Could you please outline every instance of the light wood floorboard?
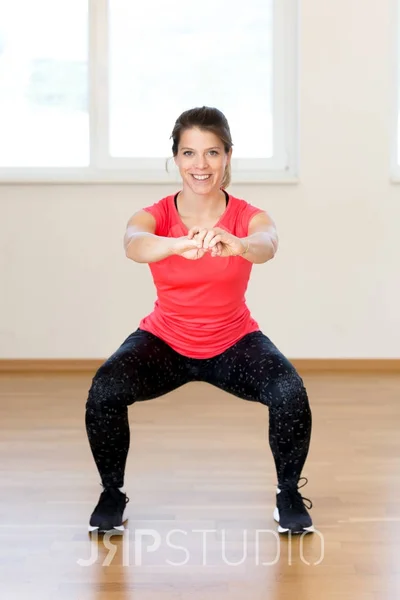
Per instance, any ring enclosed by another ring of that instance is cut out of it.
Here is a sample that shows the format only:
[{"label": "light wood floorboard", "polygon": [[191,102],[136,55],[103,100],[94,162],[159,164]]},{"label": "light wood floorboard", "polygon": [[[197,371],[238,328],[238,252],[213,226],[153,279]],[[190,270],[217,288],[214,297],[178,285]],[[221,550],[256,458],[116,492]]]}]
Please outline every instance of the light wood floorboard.
[{"label": "light wood floorboard", "polygon": [[[67,374],[0,374],[0,596],[6,600],[240,600],[398,600],[400,590],[400,375],[385,373],[306,374],[304,378],[313,409],[313,437],[304,475],[310,480],[301,492],[313,501],[312,517],[319,534],[291,540],[277,537],[273,514],[276,479],[268,442],[268,410],[263,406],[238,399],[204,383],[190,384],[156,400],[136,404],[130,408],[131,446],[126,476],[128,530],[123,538],[89,539],[87,521],[101,490],[84,429],[84,405],[91,377],[87,373]],[[140,530],[149,529],[151,534],[139,543]],[[159,535],[159,547],[149,551]],[[243,560],[241,565],[231,566],[226,563]]]}]

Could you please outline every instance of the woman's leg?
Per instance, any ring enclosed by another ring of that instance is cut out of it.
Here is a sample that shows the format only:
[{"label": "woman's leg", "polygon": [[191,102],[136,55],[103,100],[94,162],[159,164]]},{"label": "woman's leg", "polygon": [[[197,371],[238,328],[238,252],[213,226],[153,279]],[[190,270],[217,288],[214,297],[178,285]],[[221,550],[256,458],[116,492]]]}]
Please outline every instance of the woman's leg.
[{"label": "woman's leg", "polygon": [[261,331],[257,331],[246,336],[226,351],[213,359],[206,374],[206,381],[240,398],[260,402],[269,407],[269,440],[277,471],[278,484],[298,482],[308,453],[311,433],[312,417],[306,390],[302,380],[293,366]]},{"label": "woman's leg", "polygon": [[130,434],[128,418],[128,406],[137,401],[142,401],[161,396],[184,384],[190,379],[184,358],[160,339],[148,332],[138,329],[127,338],[120,347],[99,369],[94,377],[90,388],[86,405],[86,429],[93,456],[104,488],[121,488],[124,484],[124,475],[130,440]]},{"label": "woman's leg", "polygon": [[[297,486],[309,449],[312,424],[312,418],[307,393],[301,378],[293,366],[261,331],[248,334],[223,353],[207,362],[207,369],[201,374],[204,380],[240,398],[260,402],[269,407],[269,441],[277,472],[278,490],[296,490],[296,503],[300,502]],[[311,526],[311,519],[304,528]],[[303,523],[309,521],[303,519]]]}]

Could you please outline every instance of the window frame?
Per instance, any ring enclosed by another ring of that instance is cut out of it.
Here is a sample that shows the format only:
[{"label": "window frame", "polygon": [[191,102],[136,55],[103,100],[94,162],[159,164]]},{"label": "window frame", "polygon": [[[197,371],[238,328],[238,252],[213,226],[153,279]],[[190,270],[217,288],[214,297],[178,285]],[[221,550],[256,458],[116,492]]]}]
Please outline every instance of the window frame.
[{"label": "window frame", "polygon": [[[176,183],[180,181],[179,174],[172,161],[168,173],[165,167],[168,158],[114,158],[109,155],[109,109],[108,95],[103,92],[109,89],[108,64],[108,0],[88,0],[89,14],[88,33],[89,39],[88,78],[90,157],[90,165],[81,167],[0,167],[0,183],[112,183],[157,184]],[[277,131],[276,140],[276,156],[272,159],[236,159],[233,154],[232,165],[232,183],[297,183],[298,177],[298,0],[274,0],[274,29],[273,33],[274,69],[273,103],[274,109],[274,127]]]}]

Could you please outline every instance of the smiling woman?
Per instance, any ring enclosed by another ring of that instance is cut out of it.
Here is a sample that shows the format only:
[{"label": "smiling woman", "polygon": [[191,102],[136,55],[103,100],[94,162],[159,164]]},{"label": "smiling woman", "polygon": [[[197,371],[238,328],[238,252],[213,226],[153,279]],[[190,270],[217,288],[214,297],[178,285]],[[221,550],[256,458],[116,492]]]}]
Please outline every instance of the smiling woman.
[{"label": "smiling woman", "polygon": [[124,239],[126,256],[136,262],[149,264],[157,291],[157,300],[151,313],[141,319],[138,327],[96,373],[87,399],[86,421],[88,436],[104,489],[90,520],[90,528],[104,530],[122,527],[122,517],[127,498],[122,490],[129,443],[128,405],[163,395],[190,381],[205,381],[243,399],[260,402],[270,409],[269,442],[275,461],[278,487],[274,514],[280,533],[313,531],[312,522],[298,489],[298,483],[308,452],[311,430],[311,412],[303,382],[293,366],[260,329],[247,307],[245,295],[253,263],[265,263],[274,257],[278,243],[275,225],[267,212],[227,193],[233,144],[227,119],[219,109],[204,106],[186,111],[176,120],[172,135],[172,151],[182,179],[182,189],[133,215],[128,224]]}]

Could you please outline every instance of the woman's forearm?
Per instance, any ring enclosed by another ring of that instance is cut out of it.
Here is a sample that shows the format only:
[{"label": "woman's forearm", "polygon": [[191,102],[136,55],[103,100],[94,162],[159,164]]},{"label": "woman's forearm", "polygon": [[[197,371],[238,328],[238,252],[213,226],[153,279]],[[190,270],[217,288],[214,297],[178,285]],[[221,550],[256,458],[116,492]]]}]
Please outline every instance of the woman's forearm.
[{"label": "woman's forearm", "polygon": [[255,264],[259,264],[264,263],[272,259],[277,251],[278,243],[277,237],[265,232],[257,232],[247,237],[242,239],[243,244],[249,249],[241,256],[247,260]]},{"label": "woman's forearm", "polygon": [[154,234],[146,232],[139,232],[132,235],[126,245],[125,250],[126,256],[133,261],[140,263],[150,263],[162,260],[174,254],[174,242],[176,238],[158,236]]}]

